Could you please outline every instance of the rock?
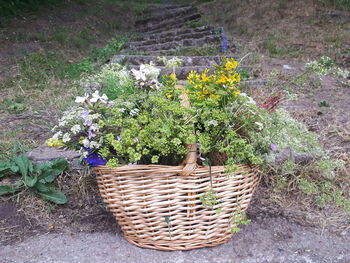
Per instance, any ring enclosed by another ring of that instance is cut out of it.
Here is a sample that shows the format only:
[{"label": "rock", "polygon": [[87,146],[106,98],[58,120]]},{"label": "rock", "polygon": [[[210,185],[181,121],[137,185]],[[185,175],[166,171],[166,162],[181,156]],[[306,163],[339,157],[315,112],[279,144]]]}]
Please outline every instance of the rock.
[{"label": "rock", "polygon": [[280,165],[289,160],[292,160],[297,164],[305,165],[309,163],[318,157],[317,155],[306,153],[299,153],[294,151],[293,149],[287,148],[282,152],[277,154],[275,158],[275,164],[276,164]]},{"label": "rock", "polygon": [[56,159],[60,159],[61,158],[66,160],[70,162],[72,162],[72,161],[80,158],[80,156],[79,152],[73,150],[69,150],[61,148],[49,147],[44,145],[38,147],[31,151],[27,153],[29,158],[33,163],[37,163],[46,162]]}]

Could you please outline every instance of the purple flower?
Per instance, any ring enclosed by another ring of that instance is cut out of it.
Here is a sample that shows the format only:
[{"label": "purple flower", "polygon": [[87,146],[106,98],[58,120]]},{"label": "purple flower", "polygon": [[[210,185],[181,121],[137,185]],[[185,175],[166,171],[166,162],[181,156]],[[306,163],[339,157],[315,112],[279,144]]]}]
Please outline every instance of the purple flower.
[{"label": "purple flower", "polygon": [[228,51],[229,47],[228,39],[224,31],[224,29],[222,29],[221,36],[222,40],[221,47],[221,51],[224,53]]},{"label": "purple flower", "polygon": [[92,125],[92,121],[90,120],[86,120],[84,123],[85,126],[91,126]]},{"label": "purple flower", "polygon": [[276,150],[277,152],[278,148],[276,144],[270,144],[270,146],[271,150],[275,152]]},{"label": "purple flower", "polygon": [[90,139],[97,136],[96,135],[96,134],[93,130],[89,129],[88,132],[88,138]]},{"label": "purple flower", "polygon": [[88,151],[88,154],[86,158],[83,159],[89,164],[89,165],[93,167],[101,165],[105,165],[107,162],[107,160],[106,160],[97,153],[92,152],[89,147],[85,149]]}]

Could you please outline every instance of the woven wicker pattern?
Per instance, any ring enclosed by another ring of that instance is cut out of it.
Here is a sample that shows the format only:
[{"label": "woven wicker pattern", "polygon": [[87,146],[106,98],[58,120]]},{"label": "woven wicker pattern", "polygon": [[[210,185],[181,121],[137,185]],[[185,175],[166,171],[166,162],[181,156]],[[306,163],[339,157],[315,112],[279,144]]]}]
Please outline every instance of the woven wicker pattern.
[{"label": "woven wicker pattern", "polygon": [[[244,165],[240,166],[237,172],[225,175],[223,166],[215,166],[211,168],[211,180],[209,174],[209,169],[204,167],[196,167],[189,175],[182,173],[187,164],[179,166],[147,165],[130,165],[114,168],[109,168],[105,166],[100,166],[96,168],[98,184],[102,198],[116,218],[127,240],[137,246],[162,250],[184,250],[210,246],[216,246],[229,240],[232,236],[230,223],[236,211],[246,211],[258,181],[258,175],[257,170]],[[200,197],[206,194],[211,188],[211,183],[217,197],[217,204],[212,207],[203,207]],[[222,208],[220,213],[214,212],[218,208]]]}]

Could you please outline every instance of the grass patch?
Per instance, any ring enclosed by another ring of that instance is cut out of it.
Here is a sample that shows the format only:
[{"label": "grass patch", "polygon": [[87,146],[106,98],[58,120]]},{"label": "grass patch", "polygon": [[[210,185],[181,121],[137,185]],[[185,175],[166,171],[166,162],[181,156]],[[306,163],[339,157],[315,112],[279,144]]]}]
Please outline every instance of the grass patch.
[{"label": "grass patch", "polygon": [[339,9],[346,10],[350,10],[350,0],[318,0],[318,2],[324,5],[328,6],[332,6]]}]

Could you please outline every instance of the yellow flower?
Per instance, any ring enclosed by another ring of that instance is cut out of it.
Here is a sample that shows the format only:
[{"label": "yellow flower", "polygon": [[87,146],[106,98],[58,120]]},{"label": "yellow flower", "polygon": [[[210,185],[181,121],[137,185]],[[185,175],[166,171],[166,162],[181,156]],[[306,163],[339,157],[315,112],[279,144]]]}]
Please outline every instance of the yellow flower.
[{"label": "yellow flower", "polygon": [[206,89],[204,89],[203,92],[205,94],[209,94],[209,91]]},{"label": "yellow flower", "polygon": [[64,145],[62,141],[54,138],[50,138],[46,140],[46,144],[50,147],[57,147],[62,146]]},{"label": "yellow flower", "polygon": [[200,77],[200,75],[195,71],[191,71],[188,76],[187,79],[190,84],[194,84],[196,80],[197,81]]},{"label": "yellow flower", "polygon": [[215,99],[216,95],[212,94],[210,95],[210,99]]},{"label": "yellow flower", "polygon": [[220,75],[219,79],[216,81],[216,84],[225,84],[228,80],[228,78],[224,75]]},{"label": "yellow flower", "polygon": [[238,64],[238,62],[233,59],[229,60],[228,60],[225,65],[224,69],[227,70],[231,70],[237,68]]},{"label": "yellow flower", "polygon": [[175,73],[171,73],[170,75],[170,79],[174,81],[176,80],[176,74]]},{"label": "yellow flower", "polygon": [[211,81],[210,77],[207,76],[207,72],[208,74],[210,70],[209,69],[205,69],[201,76],[201,81],[204,82],[210,82]]},{"label": "yellow flower", "polygon": [[205,95],[203,95],[199,96],[200,99],[204,99],[205,97]]},{"label": "yellow flower", "polygon": [[197,95],[201,95],[202,93],[199,91],[196,92]]},{"label": "yellow flower", "polygon": [[238,90],[234,92],[234,96],[238,96],[240,94],[240,90]]},{"label": "yellow flower", "polygon": [[166,97],[168,98],[172,98],[174,96],[170,94],[167,94]]}]

